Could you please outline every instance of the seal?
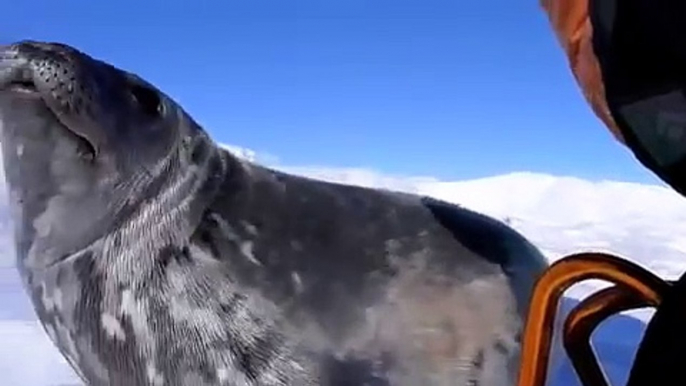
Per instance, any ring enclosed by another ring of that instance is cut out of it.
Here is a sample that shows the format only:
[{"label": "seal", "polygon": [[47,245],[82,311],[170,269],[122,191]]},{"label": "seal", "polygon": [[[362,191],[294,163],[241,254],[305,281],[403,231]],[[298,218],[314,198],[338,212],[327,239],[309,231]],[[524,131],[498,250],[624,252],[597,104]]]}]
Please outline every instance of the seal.
[{"label": "seal", "polygon": [[533,284],[546,265],[544,257],[530,242],[505,224],[461,207],[423,196],[330,183],[291,175],[240,159],[218,146],[178,104],[151,84],[136,76],[63,44],[25,41],[0,48],[0,115],[3,157],[15,229],[18,270],[45,331],[81,378],[89,385],[224,385],[247,386],[316,385],[414,385],[513,385],[517,371],[521,330]]}]

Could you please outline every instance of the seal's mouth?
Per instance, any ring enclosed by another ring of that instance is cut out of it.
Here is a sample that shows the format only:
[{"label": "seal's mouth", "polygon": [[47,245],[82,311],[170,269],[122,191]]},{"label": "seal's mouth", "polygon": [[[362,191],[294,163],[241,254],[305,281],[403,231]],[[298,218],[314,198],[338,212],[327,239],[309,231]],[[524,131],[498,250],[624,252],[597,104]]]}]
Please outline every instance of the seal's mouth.
[{"label": "seal's mouth", "polygon": [[[44,102],[38,89],[33,81],[29,80],[20,80],[7,83],[4,88],[0,88],[0,114],[5,109],[10,109],[15,108],[12,103],[7,103],[8,99],[23,100],[30,103],[39,104],[43,107],[38,109],[41,113],[32,117],[35,118],[41,117],[54,123],[52,127],[61,131],[72,139],[76,144],[77,156],[82,159],[90,162],[93,161],[96,155],[96,151],[92,144],[86,139],[68,128]],[[0,115],[0,120],[7,119],[11,120],[17,119],[15,113],[10,112],[11,119],[7,113]],[[3,142],[4,133],[0,130],[0,142]],[[23,117],[26,115],[18,115]],[[0,127],[4,126],[0,123]]]},{"label": "seal's mouth", "polygon": [[[30,71],[22,69],[12,69],[12,60],[5,60],[4,62],[0,56],[0,91],[16,92],[23,93],[37,93],[38,89],[34,81],[33,76]],[[5,62],[10,62],[6,64]]]},{"label": "seal's mouth", "polygon": [[6,88],[9,92],[28,93],[36,93],[38,92],[37,88],[35,84],[32,80],[18,80],[9,83]]},{"label": "seal's mouth", "polygon": [[26,62],[14,57],[14,51],[7,48],[0,47],[0,92],[9,92],[36,93],[38,89],[34,81],[32,72],[25,66]]},{"label": "seal's mouth", "polygon": [[13,80],[4,84],[0,84],[0,93],[5,94],[10,94],[10,97],[12,94],[23,95],[28,95],[39,96],[39,91],[35,83],[31,80]]}]

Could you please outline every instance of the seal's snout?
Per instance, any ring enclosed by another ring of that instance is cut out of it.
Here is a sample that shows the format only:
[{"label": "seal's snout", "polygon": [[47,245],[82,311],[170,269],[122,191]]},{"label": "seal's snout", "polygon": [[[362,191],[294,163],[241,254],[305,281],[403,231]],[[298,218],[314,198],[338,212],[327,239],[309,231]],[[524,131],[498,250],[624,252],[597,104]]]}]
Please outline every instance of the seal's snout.
[{"label": "seal's snout", "polygon": [[0,52],[0,68],[2,72],[1,88],[17,91],[34,91],[38,93],[49,107],[58,114],[79,113],[90,98],[91,90],[86,86],[90,83],[87,78],[90,58],[74,49],[64,45],[53,43],[43,43],[26,41],[4,47]]},{"label": "seal's snout", "polygon": [[101,125],[102,110],[99,106],[108,105],[101,100],[103,95],[109,95],[102,90],[102,74],[108,67],[73,48],[64,44],[24,41],[0,48],[0,92],[16,97],[32,96],[45,105],[63,126],[90,144],[95,154],[104,142],[104,134]]},{"label": "seal's snout", "polygon": [[49,43],[26,41],[6,47],[0,51],[0,60],[4,64],[2,68],[7,85],[17,86],[22,85],[29,89],[34,89],[41,94],[48,106],[59,114],[96,114],[97,107],[112,106],[116,108],[125,108],[133,103],[138,111],[148,115],[155,115],[163,110],[159,93],[149,85],[133,76],[89,56],[70,46],[58,43]]},{"label": "seal's snout", "polygon": [[[171,112],[179,112],[174,103],[155,87],[137,76],[91,56],[71,46],[59,43],[24,41],[6,46],[0,46],[0,123],[11,123],[16,126],[24,126],[30,121],[36,124],[38,116],[43,123],[50,124],[53,133],[60,133],[84,145],[79,149],[86,149],[85,155],[87,160],[111,161],[121,155],[119,159],[130,158],[130,149],[142,134],[149,135],[170,148],[174,138],[171,132],[165,137],[165,130],[157,130],[153,128],[165,128],[179,116]],[[146,130],[134,132],[127,129],[134,126],[151,128]]]}]

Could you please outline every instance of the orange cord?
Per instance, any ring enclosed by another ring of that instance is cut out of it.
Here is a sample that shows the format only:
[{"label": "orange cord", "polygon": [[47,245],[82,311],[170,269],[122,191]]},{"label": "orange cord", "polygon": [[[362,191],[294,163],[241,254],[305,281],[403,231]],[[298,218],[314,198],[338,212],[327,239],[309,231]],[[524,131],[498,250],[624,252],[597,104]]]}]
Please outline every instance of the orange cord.
[{"label": "orange cord", "polygon": [[568,256],[552,264],[539,279],[534,289],[526,326],[525,326],[518,386],[545,386],[555,318],[559,301],[564,291],[574,284],[590,279],[606,280],[617,285],[588,298],[573,310],[565,323],[564,342],[571,342],[571,347],[566,343],[566,348],[571,351],[571,358],[584,386],[607,386],[605,377],[594,356],[585,356],[590,349],[590,335],[600,322],[615,313],[647,305],[657,306],[670,284],[650,272],[631,262],[609,254],[599,253],[581,253]]}]

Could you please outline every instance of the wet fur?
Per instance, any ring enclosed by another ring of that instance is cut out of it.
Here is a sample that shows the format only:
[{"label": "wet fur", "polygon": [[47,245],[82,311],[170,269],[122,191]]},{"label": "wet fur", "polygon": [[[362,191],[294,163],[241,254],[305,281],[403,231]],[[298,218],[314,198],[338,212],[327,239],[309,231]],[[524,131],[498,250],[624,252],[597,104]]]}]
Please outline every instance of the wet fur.
[{"label": "wet fur", "polygon": [[16,186],[28,184],[19,171],[27,154],[18,155],[10,141],[3,142],[5,165],[20,229],[18,239],[19,266],[38,315],[50,337],[79,374],[89,385],[201,385],[272,386],[293,385],[368,386],[465,385],[496,386],[512,385],[517,371],[521,328],[533,281],[546,266],[543,257],[529,242],[504,224],[460,207],[421,196],[328,183],[289,175],[241,160],[216,145],[178,106],[173,106],[182,118],[169,128],[177,139],[167,152],[141,171],[128,175],[127,200],[112,196],[104,225],[82,232],[83,244],[42,263],[53,250],[65,251],[64,244],[41,228],[41,215],[70,220],[58,206],[73,200],[49,171],[40,183],[53,183],[51,196],[40,210],[21,202]]}]

